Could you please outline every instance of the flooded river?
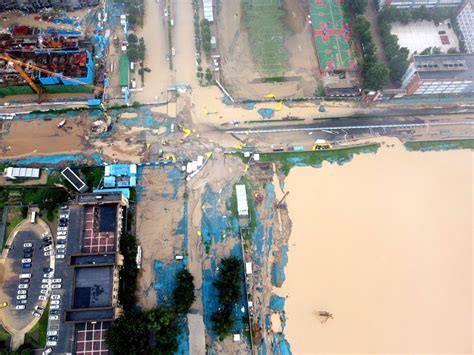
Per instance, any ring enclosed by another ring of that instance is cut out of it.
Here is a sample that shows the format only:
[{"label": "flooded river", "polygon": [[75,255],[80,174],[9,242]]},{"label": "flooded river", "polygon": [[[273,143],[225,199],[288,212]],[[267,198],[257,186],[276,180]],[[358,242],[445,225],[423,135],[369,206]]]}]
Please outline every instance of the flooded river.
[{"label": "flooded river", "polygon": [[[287,199],[289,212],[293,227],[289,242],[290,250],[285,283],[278,293],[288,297],[285,308],[287,319],[285,333],[294,354],[311,353],[360,353],[381,354],[459,353],[472,354],[473,317],[472,296],[473,258],[473,151],[459,150],[436,152],[407,152],[398,140],[384,139],[391,147],[382,146],[378,153],[355,156],[352,162],[341,166],[328,164],[318,169],[306,167],[292,169],[285,183],[286,190],[291,192]],[[320,310],[331,313],[334,317],[325,321],[319,314]]]}]

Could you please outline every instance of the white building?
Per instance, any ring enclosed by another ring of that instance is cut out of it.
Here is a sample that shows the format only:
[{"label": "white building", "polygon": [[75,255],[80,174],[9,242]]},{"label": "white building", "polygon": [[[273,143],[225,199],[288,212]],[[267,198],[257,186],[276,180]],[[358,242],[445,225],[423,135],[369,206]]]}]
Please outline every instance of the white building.
[{"label": "white building", "polygon": [[249,214],[247,197],[246,190],[246,186],[242,184],[236,186],[237,206],[239,218],[240,217],[247,217]]},{"label": "white building", "polygon": [[461,4],[464,0],[379,0],[380,9],[387,7],[392,6],[399,8],[414,8],[423,6],[428,7],[455,7]]},{"label": "white building", "polygon": [[21,179],[38,179],[40,176],[40,169],[36,168],[25,168],[11,167],[7,167],[4,171],[4,176],[5,178],[10,180]]},{"label": "white building", "polygon": [[467,53],[474,53],[474,0],[465,0],[465,1],[460,10],[457,16],[457,22],[459,26],[459,30],[461,31]]}]

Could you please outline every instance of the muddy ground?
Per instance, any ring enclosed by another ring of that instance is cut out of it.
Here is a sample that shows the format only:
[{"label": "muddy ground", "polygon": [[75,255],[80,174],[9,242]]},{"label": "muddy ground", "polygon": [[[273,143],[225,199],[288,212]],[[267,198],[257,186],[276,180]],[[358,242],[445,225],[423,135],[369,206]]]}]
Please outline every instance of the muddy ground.
[{"label": "muddy ground", "polygon": [[317,91],[319,70],[310,29],[303,10],[297,0],[284,0],[284,8],[287,15],[282,21],[287,31],[284,45],[288,53],[288,59],[286,65],[287,69],[284,75],[288,81],[281,83],[262,83],[262,77],[255,64],[246,26],[242,3],[234,1],[224,1],[220,2],[217,18],[218,42],[218,47],[222,65],[221,79],[225,87],[236,98],[242,99],[256,97],[261,97],[269,93],[273,93],[278,97],[292,97],[312,96]]}]

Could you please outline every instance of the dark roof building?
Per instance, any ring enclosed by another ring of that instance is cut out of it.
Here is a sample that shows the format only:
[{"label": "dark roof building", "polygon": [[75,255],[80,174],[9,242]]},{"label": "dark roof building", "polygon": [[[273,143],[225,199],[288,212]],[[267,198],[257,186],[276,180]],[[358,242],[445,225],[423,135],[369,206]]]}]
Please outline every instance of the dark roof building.
[{"label": "dark roof building", "polygon": [[455,55],[414,55],[410,60],[410,64],[402,79],[402,87],[406,89],[408,95],[458,94],[474,93],[474,54],[457,54]]}]

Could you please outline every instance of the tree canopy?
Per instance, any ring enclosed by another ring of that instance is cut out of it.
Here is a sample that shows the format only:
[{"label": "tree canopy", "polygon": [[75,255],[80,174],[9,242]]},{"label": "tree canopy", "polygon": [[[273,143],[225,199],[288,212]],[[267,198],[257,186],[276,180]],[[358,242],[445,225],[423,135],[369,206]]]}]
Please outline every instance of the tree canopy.
[{"label": "tree canopy", "polygon": [[174,306],[177,313],[180,314],[187,314],[193,303],[195,299],[194,288],[194,278],[191,274],[187,269],[182,269],[177,275],[176,279],[177,283],[173,293]]}]

